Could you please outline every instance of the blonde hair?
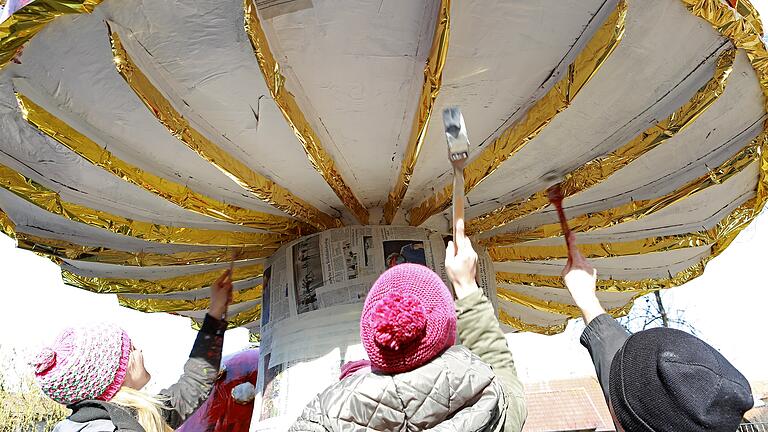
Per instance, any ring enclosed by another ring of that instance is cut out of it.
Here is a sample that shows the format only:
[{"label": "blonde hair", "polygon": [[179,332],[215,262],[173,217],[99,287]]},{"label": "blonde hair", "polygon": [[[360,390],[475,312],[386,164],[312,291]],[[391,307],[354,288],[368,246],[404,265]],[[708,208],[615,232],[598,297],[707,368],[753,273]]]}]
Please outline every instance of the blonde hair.
[{"label": "blonde hair", "polygon": [[146,432],[172,432],[173,430],[165,421],[161,411],[167,409],[161,400],[154,396],[123,386],[117,393],[110,401],[110,402],[133,411],[136,415],[138,423],[143,427]]}]

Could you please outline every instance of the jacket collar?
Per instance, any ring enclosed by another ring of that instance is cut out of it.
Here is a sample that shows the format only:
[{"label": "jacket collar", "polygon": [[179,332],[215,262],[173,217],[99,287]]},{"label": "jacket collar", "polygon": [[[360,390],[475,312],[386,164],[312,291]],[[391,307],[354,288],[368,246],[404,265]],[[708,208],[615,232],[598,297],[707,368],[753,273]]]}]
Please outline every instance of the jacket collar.
[{"label": "jacket collar", "polygon": [[87,400],[68,406],[73,411],[68,420],[81,423],[86,423],[97,420],[111,420],[119,432],[145,432],[132,413],[128,410],[113,404],[107,402],[95,400]]}]

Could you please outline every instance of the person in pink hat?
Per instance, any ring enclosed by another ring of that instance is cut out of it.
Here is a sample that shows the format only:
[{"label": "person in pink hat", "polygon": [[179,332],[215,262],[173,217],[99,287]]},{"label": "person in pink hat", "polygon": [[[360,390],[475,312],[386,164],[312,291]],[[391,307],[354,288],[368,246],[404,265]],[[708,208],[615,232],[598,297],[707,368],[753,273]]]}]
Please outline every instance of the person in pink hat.
[{"label": "person in pink hat", "polygon": [[[360,323],[360,338],[369,359],[345,365],[340,381],[317,395],[305,408],[289,432],[411,431],[432,430],[459,431],[520,431],[525,419],[525,406],[512,359],[490,303],[475,282],[477,256],[462,231],[457,236],[457,249],[452,242],[448,246],[446,262],[447,271],[460,299],[456,305],[451,292],[438,275],[428,268],[417,264],[403,263],[388,269],[374,283],[364,303]],[[467,340],[467,346],[456,345],[458,324],[458,335]]]},{"label": "person in pink hat", "polygon": [[228,324],[224,319],[232,296],[231,271],[227,270],[212,286],[210,309],[203,322],[182,375],[177,383],[155,396],[140,391],[152,378],[144,366],[142,351],[135,348],[126,332],[112,324],[100,324],[82,328],[70,328],[63,331],[49,347],[43,349],[32,362],[37,382],[48,397],[72,409],[72,414],[54,428],[54,432],[108,432],[119,431],[142,432],[165,432],[177,427],[207,399],[218,375],[224,334]]}]

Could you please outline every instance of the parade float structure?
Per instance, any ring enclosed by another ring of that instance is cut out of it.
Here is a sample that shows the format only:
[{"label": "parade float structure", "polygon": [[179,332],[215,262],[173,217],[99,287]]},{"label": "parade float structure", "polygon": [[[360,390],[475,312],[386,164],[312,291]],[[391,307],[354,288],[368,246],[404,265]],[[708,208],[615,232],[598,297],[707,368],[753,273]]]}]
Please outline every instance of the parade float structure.
[{"label": "parade float structure", "polygon": [[557,334],[578,311],[559,277],[567,255],[556,214],[547,201],[546,188],[560,181],[567,216],[585,255],[598,270],[598,297],[614,316],[627,313],[636,297],[693,280],[761,210],[768,196],[765,124],[768,64],[761,22],[753,6],[745,0],[541,0],[537,1],[363,0],[29,0],[8,2],[0,28],[0,227],[19,244],[60,264],[65,283],[98,293],[116,293],[121,305],[146,312],[170,312],[201,321],[208,305],[208,286],[234,260],[235,294],[228,321],[262,337],[255,430],[284,426],[314,392],[336,379],[340,363],[364,355],[358,344],[357,321],[368,286],[387,267],[402,262],[422,262],[444,276],[442,262],[450,221],[451,177],[439,112],[449,105],[461,106],[473,144],[465,171],[467,227],[481,253],[480,280],[506,330]]},{"label": "parade float structure", "polygon": [[219,377],[208,399],[178,428],[176,432],[248,432],[254,406],[255,387],[257,380],[257,367],[259,360],[259,349],[248,349],[224,357]]}]

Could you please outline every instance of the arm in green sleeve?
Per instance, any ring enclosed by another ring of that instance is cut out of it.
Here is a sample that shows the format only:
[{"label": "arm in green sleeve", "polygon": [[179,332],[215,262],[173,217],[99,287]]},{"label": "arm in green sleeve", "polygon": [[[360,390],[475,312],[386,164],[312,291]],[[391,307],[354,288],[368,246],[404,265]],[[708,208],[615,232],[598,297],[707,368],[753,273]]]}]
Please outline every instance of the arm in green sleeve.
[{"label": "arm in green sleeve", "polygon": [[509,400],[506,422],[504,432],[518,432],[522,429],[527,415],[522,384],[518,378],[513,358],[490,302],[481,290],[477,291],[461,299],[456,301],[459,338],[461,343],[492,367],[504,386]]}]

